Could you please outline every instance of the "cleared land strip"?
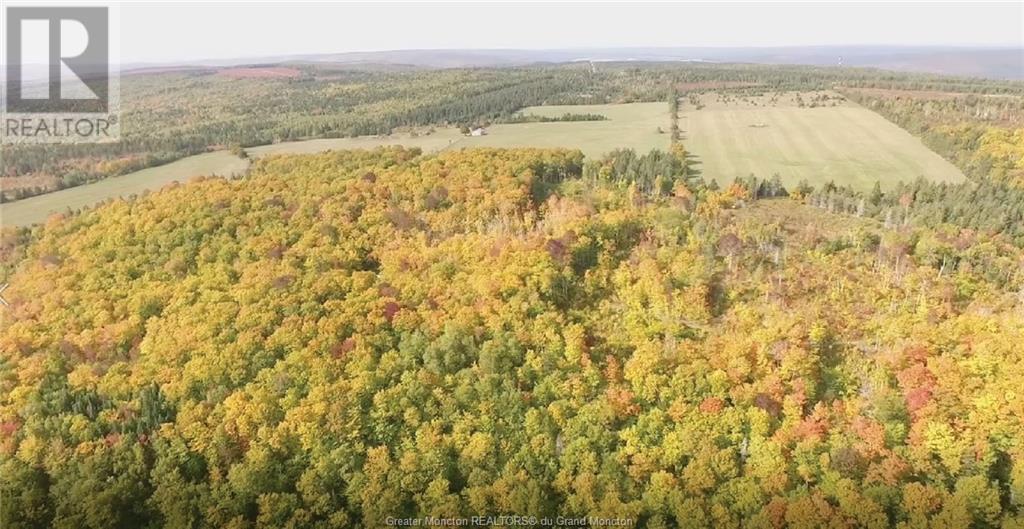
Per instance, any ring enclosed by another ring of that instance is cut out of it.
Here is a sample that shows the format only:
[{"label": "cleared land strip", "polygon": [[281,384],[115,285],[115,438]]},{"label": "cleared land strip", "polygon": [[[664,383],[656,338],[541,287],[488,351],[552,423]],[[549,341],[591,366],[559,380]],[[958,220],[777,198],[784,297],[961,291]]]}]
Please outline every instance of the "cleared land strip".
[{"label": "cleared land strip", "polygon": [[456,148],[467,147],[557,147],[579,149],[588,157],[598,157],[618,148],[628,148],[644,153],[654,149],[667,149],[670,144],[668,106],[665,102],[530,107],[523,110],[522,114],[532,114],[554,117],[566,114],[596,114],[606,116],[606,121],[588,121],[500,124],[487,128],[487,135],[464,138],[452,146]]}]

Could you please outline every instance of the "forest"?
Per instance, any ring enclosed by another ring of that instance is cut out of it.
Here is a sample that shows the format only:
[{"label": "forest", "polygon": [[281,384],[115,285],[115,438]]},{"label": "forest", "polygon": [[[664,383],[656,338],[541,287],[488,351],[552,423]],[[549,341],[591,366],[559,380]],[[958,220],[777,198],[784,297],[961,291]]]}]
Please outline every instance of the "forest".
[{"label": "forest", "polygon": [[785,189],[775,179],[704,183],[682,140],[666,152],[617,151],[594,161],[570,150],[476,149],[429,154],[398,147],[257,159],[245,179],[208,178],[51,220],[41,229],[5,233],[0,254],[13,271],[0,344],[0,518],[5,528],[180,528],[383,527],[388,517],[511,515],[629,518],[639,527],[787,528],[1024,528],[1024,349],[1024,253],[1021,249],[1019,197],[996,180],[973,189],[984,197],[1018,200],[1001,224],[984,225],[967,210],[943,210],[964,197],[920,183],[861,195],[838,187]]}]

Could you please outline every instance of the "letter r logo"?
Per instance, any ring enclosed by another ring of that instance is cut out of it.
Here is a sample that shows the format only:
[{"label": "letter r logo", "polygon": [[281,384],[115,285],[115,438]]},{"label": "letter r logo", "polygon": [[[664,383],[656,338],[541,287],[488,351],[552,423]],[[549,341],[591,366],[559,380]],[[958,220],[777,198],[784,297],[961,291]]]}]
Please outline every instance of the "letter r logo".
[{"label": "letter r logo", "polygon": [[[107,7],[8,7],[6,11],[6,111],[11,112],[40,113],[84,112],[108,112],[110,71],[109,56],[109,19]],[[31,72],[36,74],[33,80]]]}]

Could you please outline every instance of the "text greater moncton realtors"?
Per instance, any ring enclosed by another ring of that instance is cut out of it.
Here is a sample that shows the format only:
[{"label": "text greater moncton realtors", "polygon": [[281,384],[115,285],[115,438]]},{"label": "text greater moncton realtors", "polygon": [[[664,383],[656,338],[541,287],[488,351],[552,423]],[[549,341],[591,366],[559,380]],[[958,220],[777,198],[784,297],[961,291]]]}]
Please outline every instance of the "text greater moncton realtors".
[{"label": "text greater moncton realtors", "polygon": [[109,129],[111,125],[109,118],[8,118],[5,121],[5,135],[9,137],[27,137],[84,138],[110,137]]}]

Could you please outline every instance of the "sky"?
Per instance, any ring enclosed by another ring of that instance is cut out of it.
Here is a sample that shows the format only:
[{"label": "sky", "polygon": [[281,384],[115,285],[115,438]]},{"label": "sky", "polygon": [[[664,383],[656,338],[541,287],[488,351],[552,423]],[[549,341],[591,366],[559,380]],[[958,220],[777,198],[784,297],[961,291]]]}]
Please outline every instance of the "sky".
[{"label": "sky", "polygon": [[163,3],[128,1],[119,5],[121,63],[151,63],[357,51],[459,48],[493,49],[498,48],[531,49],[626,47],[686,47],[822,45],[899,45],[1024,46],[1024,1],[987,3],[975,2],[851,2],[579,3],[355,3],[185,2]]}]

